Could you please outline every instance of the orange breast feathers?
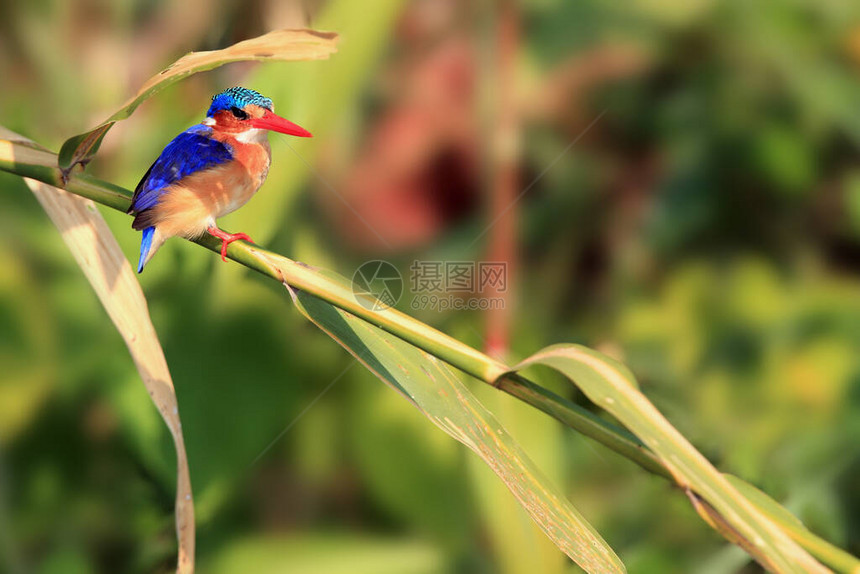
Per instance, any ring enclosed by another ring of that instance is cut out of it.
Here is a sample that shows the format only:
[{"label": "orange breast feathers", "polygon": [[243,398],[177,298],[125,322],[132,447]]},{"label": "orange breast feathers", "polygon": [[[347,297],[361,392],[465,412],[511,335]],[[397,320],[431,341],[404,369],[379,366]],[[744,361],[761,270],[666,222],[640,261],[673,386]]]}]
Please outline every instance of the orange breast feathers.
[{"label": "orange breast feathers", "polygon": [[235,159],[225,164],[187,176],[167,189],[153,209],[153,223],[164,237],[177,236],[192,238],[200,236],[210,227],[214,227],[216,219],[234,211],[249,201],[266,179],[270,163],[270,149],[267,141],[248,143],[229,137],[224,139],[233,149]]}]

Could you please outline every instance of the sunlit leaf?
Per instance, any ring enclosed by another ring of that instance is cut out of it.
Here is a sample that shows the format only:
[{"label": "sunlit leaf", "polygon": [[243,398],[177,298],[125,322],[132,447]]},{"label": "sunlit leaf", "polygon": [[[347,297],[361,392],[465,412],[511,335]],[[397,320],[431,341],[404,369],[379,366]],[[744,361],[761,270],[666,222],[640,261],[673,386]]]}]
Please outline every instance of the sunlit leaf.
[{"label": "sunlit leaf", "polygon": [[154,403],[164,419],[173,437],[177,459],[176,526],[179,545],[177,572],[184,574],[194,571],[194,514],[189,471],[174,388],[164,355],[149,317],[147,304],[135,274],[107,225],[93,202],[28,178],[26,182],[61,233],[63,239],[92,286],[126,344]]},{"label": "sunlit leaf", "polygon": [[742,546],[767,568],[782,572],[828,572],[825,568],[793,541],[746,498],[721,474],[677,431],[634,385],[633,376],[627,368],[613,359],[590,349],[576,345],[553,345],[533,355],[515,367],[516,371],[537,365],[548,366],[562,373],[577,385],[589,399],[609,412],[645,443],[660,459],[679,485],[685,489],[699,512],[711,525],[727,537]]},{"label": "sunlit leaf", "polygon": [[[297,307],[312,321],[343,346],[370,370],[400,393],[437,426],[475,452],[498,476],[532,518],[561,550],[588,572],[625,572],[624,566],[612,550],[569,502],[543,476],[513,439],[443,362],[435,357],[330,304],[303,292],[290,289]],[[277,265],[277,258],[269,257],[270,264]]]},{"label": "sunlit leaf", "polygon": [[116,122],[128,118],[141,103],[165,88],[188,76],[233,62],[254,60],[261,61],[294,61],[326,58],[336,51],[337,35],[332,33],[303,30],[277,30],[258,37],[243,41],[221,50],[194,52],[187,54],[148,80],[138,92],[107,120],[89,131],[72,137],[65,141],[59,154],[59,164],[66,176],[76,164],[84,164],[93,157],[106,133]]},{"label": "sunlit leaf", "polygon": [[860,560],[811,533],[801,521],[789,511],[768,495],[749,483],[733,475],[724,474],[725,478],[744,496],[753,503],[766,516],[777,524],[784,531],[795,540],[802,543],[809,552],[835,569],[840,572],[860,573]]},{"label": "sunlit leaf", "polygon": [[[481,521],[494,555],[494,572],[501,574],[519,574],[523,572],[540,572],[544,574],[573,574],[569,562],[533,521],[529,519],[516,499],[512,498],[504,485],[480,459],[472,456],[468,461],[469,475],[476,507],[480,510]],[[585,482],[582,477],[593,470],[584,468],[566,456],[570,445],[565,428],[539,411],[487,387],[478,387],[473,390],[480,401],[511,433],[545,475],[555,484],[564,484],[566,475],[575,476],[577,492],[581,492]],[[600,504],[594,499],[583,500],[577,496],[571,499],[579,504],[587,504],[590,513]]]}]

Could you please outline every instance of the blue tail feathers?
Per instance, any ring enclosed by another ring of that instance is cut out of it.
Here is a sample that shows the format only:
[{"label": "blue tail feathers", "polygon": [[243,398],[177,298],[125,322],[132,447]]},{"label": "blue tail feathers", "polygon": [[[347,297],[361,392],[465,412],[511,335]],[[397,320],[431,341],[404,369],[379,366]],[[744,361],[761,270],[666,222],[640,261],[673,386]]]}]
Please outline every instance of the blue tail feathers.
[{"label": "blue tail feathers", "polygon": [[138,269],[138,273],[141,273],[145,264],[152,244],[152,240],[155,232],[155,226],[151,226],[144,229],[142,235],[140,255]]}]

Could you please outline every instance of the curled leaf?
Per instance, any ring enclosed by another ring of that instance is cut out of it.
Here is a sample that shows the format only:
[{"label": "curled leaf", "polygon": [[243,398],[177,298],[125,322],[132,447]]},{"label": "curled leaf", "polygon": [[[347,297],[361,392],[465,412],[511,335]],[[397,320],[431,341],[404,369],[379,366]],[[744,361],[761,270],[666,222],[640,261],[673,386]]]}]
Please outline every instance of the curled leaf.
[{"label": "curled leaf", "polygon": [[860,574],[860,560],[845,551],[814,535],[802,522],[787,509],[767,494],[749,483],[731,474],[724,474],[725,478],[744,496],[753,503],[766,516],[776,524],[793,539],[799,543],[817,558],[837,571],[853,574]]},{"label": "curled leaf", "polygon": [[614,416],[652,450],[672,475],[678,485],[684,488],[700,515],[727,538],[741,546],[766,568],[780,572],[824,572],[828,571],[784,532],[710,464],[638,389],[632,374],[624,365],[596,351],[577,345],[561,344],[551,346],[533,355],[516,366],[514,371],[537,365],[544,365],[559,371],[577,385],[588,398]]},{"label": "curled leaf", "polygon": [[96,153],[104,136],[115,122],[128,118],[141,103],[165,88],[195,73],[213,69],[228,63],[241,61],[264,60],[296,61],[328,58],[336,49],[338,34],[309,30],[277,30],[252,39],[246,40],[220,50],[193,52],[187,54],[148,80],[139,91],[105,122],[86,132],[72,137],[65,141],[59,153],[59,164],[65,180],[76,164],[85,165]]}]

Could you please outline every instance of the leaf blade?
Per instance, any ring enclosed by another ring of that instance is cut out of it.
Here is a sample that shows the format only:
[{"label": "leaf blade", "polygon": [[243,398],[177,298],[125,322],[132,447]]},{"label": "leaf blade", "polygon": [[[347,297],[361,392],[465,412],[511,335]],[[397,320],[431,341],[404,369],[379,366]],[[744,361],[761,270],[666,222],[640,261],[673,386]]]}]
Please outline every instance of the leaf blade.
[{"label": "leaf blade", "polygon": [[[531,366],[544,365],[559,371],[577,385],[590,400],[610,413],[643,441],[660,459],[680,486],[686,489],[698,511],[707,520],[710,512],[707,506],[699,506],[694,497],[700,497],[718,513],[709,517],[724,519],[726,528],[733,530],[743,540],[735,540],[767,568],[782,572],[825,572],[829,571],[786,535],[751,502],[737,491],[723,475],[674,428],[638,389],[629,370],[622,364],[596,351],[577,345],[560,344],[547,347],[518,364],[513,370],[515,372]],[[711,524],[729,538],[722,524]]]},{"label": "leaf blade", "polygon": [[194,511],[189,470],[174,387],[162,349],[150,319],[145,298],[135,275],[109,228],[93,202],[32,179],[25,181],[56,226],[126,344],[153,402],[167,425],[172,437],[177,456],[177,483],[175,516],[178,545],[177,574],[191,574],[194,570],[194,552],[195,544]]},{"label": "leaf blade", "polygon": [[88,162],[96,153],[105,135],[116,122],[128,118],[140,104],[167,87],[191,75],[216,68],[228,63],[243,61],[296,61],[328,58],[336,49],[338,37],[335,33],[306,30],[277,30],[248,40],[242,41],[220,50],[190,52],[151,78],[108,119],[91,130],[71,137],[64,142],[58,156],[58,163],[66,178],[74,166]]},{"label": "leaf blade", "polygon": [[379,378],[390,385],[414,405],[437,426],[477,454],[500,478],[531,517],[561,550],[588,572],[626,572],[624,565],[602,538],[565,498],[556,493],[525,454],[495,419],[447,367],[439,359],[372,325],[317,298],[288,287],[299,310],[352,354]]},{"label": "leaf blade", "polygon": [[803,522],[778,502],[756,487],[740,478],[730,474],[724,474],[727,480],[742,494],[748,499],[766,516],[779,526],[785,532],[795,540],[800,543],[814,556],[837,571],[855,574],[860,573],[860,561],[849,553],[818,537],[806,528]]}]

